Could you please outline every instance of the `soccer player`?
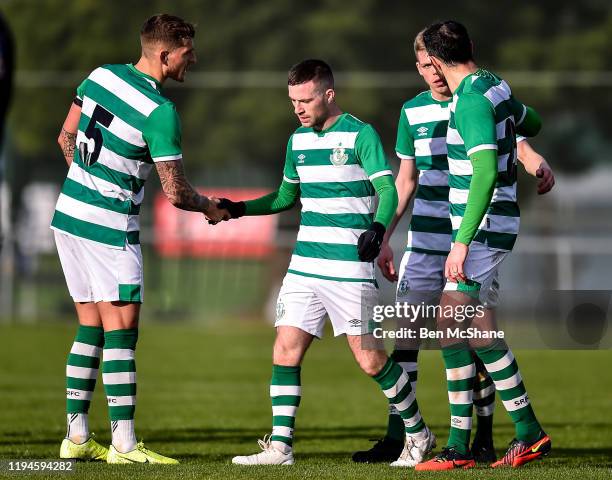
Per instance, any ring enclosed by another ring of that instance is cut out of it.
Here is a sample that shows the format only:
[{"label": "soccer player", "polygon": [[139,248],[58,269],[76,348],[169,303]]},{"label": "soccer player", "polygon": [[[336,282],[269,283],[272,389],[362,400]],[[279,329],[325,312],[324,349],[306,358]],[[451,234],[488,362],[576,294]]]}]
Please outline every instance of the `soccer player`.
[{"label": "soccer player", "polygon": [[[451,245],[452,224],[449,217],[448,182],[448,167],[446,137],[452,94],[448,86],[433,67],[425,49],[421,31],[416,37],[414,43],[417,70],[430,89],[404,103],[401,110],[397,135],[396,152],[401,161],[399,172],[395,182],[399,198],[397,211],[386,232],[377,263],[383,274],[389,281],[399,281],[396,302],[438,304],[445,281],[444,264]],[[491,462],[496,460],[492,436],[493,414],[495,403],[495,387],[481,361],[474,355],[477,372],[473,394],[478,422],[477,429],[471,451],[476,461]],[[352,459],[357,462],[374,463],[397,457],[403,446],[403,424],[397,412],[390,408],[386,435],[369,450],[355,453]],[[538,194],[547,193],[554,184],[554,176],[546,161],[530,147],[524,137],[518,137],[518,156],[528,172],[538,178]],[[409,228],[407,248],[400,265],[399,274],[396,270],[389,240],[415,192],[416,196]],[[418,340],[409,341],[398,339],[392,356],[409,374],[415,393],[417,378]],[[426,319],[420,319],[409,326],[416,328]]]},{"label": "soccer player", "polygon": [[[475,301],[487,306],[495,303],[498,289],[497,270],[515,243],[519,221],[519,211],[516,199],[516,134],[534,136],[541,129],[541,121],[536,112],[515,99],[507,83],[489,71],[478,68],[473,59],[472,44],[465,26],[453,21],[433,24],[423,32],[423,41],[430,61],[440,78],[444,79],[453,94],[446,140],[448,152],[450,213],[453,244],[445,263],[444,272],[447,279],[441,301],[443,307],[459,308]],[[444,470],[473,467],[475,463],[469,449],[475,369],[470,347],[474,348],[491,376],[504,405],[515,425],[515,437],[502,460],[492,463],[492,467],[509,466],[518,467],[550,452],[551,442],[535,416],[514,356],[503,340],[480,339],[469,344],[446,336],[441,343],[446,372],[451,416],[451,427],[447,446],[434,459],[416,465],[416,470]],[[481,330],[495,330],[494,317],[489,313],[473,317],[472,325]],[[437,320],[439,331],[460,325],[440,315]]]},{"label": "soccer player", "polygon": [[[392,466],[413,466],[433,448],[436,439],[422,419],[406,372],[381,349],[364,349],[361,342],[372,338],[367,334],[369,317],[362,313],[375,305],[377,294],[373,261],[378,254],[384,234],[397,206],[397,195],[392,176],[379,138],[372,126],[341,110],[335,100],[334,79],[330,67],[322,60],[306,60],[290,68],[288,79],[288,94],[301,125],[290,138],[287,147],[283,179],[279,190],[260,198],[244,202],[221,199],[218,207],[227,209],[232,217],[273,214],[291,208],[299,197],[302,204],[301,224],[291,262],[278,297],[276,329],[270,390],[273,419],[271,436],[259,441],[262,452],[233,458],[233,463],[245,465],[268,464],[293,464],[293,435],[295,419],[301,396],[300,365],[313,338],[322,338],[325,314],[329,315],[335,335],[346,334],[349,346],[359,366],[378,383],[391,403],[400,412],[406,435],[405,450]],[[376,192],[380,200],[376,207]]]},{"label": "soccer player", "polygon": [[[142,56],[136,64],[105,65],[96,69],[80,84],[58,139],[69,168],[56,207],[51,226],[69,291],[75,303],[79,327],[67,361],[66,380],[68,434],[61,444],[60,457],[87,460],[105,460],[109,463],[156,463],[175,464],[179,461],[158,454],[137,443],[134,428],[136,393],[135,350],[137,340],[140,305],[143,300],[143,281],[142,258],[139,242],[139,212],[144,194],[144,184],[154,165],[159,174],[163,190],[172,204],[181,209],[204,213],[212,220],[221,220],[227,212],[219,211],[214,203],[194,190],[185,177],[182,164],[180,123],[175,107],[161,92],[161,86],[169,78],[182,82],[188,69],[196,60],[193,43],[194,26],[177,17],[162,13],[145,21],[141,31]],[[113,444],[108,449],[98,444],[89,433],[88,412],[101,360],[103,382],[107,397]]]}]

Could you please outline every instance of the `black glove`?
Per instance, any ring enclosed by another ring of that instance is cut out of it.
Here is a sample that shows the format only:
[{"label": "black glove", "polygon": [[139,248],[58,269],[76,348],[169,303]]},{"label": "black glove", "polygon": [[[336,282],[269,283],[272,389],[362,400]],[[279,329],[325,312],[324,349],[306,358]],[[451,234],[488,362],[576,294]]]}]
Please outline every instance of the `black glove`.
[{"label": "black glove", "polygon": [[370,262],[374,261],[379,254],[386,229],[380,222],[373,222],[369,228],[359,236],[357,247],[358,251],[358,255],[361,261]]},{"label": "black glove", "polygon": [[221,198],[217,206],[220,209],[226,209],[229,213],[233,219],[235,219],[244,216],[246,211],[246,205],[244,201],[234,202],[226,198]]}]

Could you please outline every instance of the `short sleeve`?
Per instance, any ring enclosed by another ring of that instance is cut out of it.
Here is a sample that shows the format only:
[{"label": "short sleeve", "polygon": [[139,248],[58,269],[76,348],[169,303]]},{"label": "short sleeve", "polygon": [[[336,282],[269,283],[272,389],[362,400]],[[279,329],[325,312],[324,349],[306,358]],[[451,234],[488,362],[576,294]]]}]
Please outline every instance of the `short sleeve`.
[{"label": "short sleeve", "polygon": [[78,106],[82,107],[84,94],[86,85],[88,81],[88,79],[86,79],[77,87],[76,91],[76,95],[73,101]]},{"label": "short sleeve", "polygon": [[288,142],[286,152],[286,156],[283,174],[283,179],[289,183],[293,183],[295,184],[300,183],[299,177],[293,157],[292,140],[293,136],[291,136]]},{"label": "short sleeve", "polygon": [[357,158],[371,181],[383,175],[392,175],[392,171],[388,163],[379,137],[377,133],[371,125],[367,125],[360,130],[355,141],[355,151]]},{"label": "short sleeve", "polygon": [[510,108],[513,116],[515,125],[518,126],[522,123],[526,115],[527,111],[527,107],[513,96],[510,96]]},{"label": "short sleeve", "polygon": [[455,111],[455,122],[458,131],[463,140],[468,157],[477,151],[486,150],[498,150],[495,116],[495,111],[493,106],[487,98],[481,95],[468,93],[459,97]]},{"label": "short sleeve", "polygon": [[397,131],[396,145],[395,150],[398,157],[403,160],[415,159],[414,139],[412,135],[406,113],[404,108],[401,109]]},{"label": "short sleeve", "polygon": [[155,109],[149,116],[146,122],[143,132],[144,139],[148,146],[151,158],[154,162],[178,160],[182,160],[181,137],[181,129],[180,120],[174,106],[171,102],[166,102]]}]

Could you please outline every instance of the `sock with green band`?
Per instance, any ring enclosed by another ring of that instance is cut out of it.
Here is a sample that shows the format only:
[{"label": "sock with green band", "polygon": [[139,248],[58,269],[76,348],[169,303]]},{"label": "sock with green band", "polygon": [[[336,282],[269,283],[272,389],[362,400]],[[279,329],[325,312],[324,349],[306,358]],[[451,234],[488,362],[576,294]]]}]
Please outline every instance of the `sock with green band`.
[{"label": "sock with green band", "polygon": [[134,419],[136,400],[136,376],[135,351],[138,335],[138,329],[123,329],[105,332],[105,339],[103,355],[103,380],[107,398],[112,431],[112,444],[119,451],[123,453],[133,450],[136,446],[136,439],[134,429]]},{"label": "sock with green band", "polygon": [[473,405],[472,400],[475,369],[471,353],[466,346],[456,346],[443,348],[442,352],[446,370],[447,386],[451,418],[450,431],[447,446],[453,447],[462,454],[467,454],[469,450],[469,444],[472,422]]},{"label": "sock with green band", "polygon": [[473,401],[477,418],[477,425],[474,442],[483,445],[493,445],[492,433],[493,423],[493,416],[495,405],[495,386],[493,380],[486,370],[481,360],[474,354],[473,357],[476,368],[476,377],[474,382],[473,395]]},{"label": "sock with green band", "polygon": [[388,399],[389,403],[395,407],[399,413],[403,421],[405,433],[412,434],[420,432],[425,428],[425,424],[421,416],[414,393],[411,388],[409,377],[399,364],[390,357],[384,366],[378,374],[372,377],[379,385]]},{"label": "sock with green band", "polygon": [[67,438],[78,444],[85,442],[89,437],[88,414],[91,399],[95,388],[98,372],[102,347],[104,343],[104,333],[102,327],[96,327],[79,325],[75,339],[68,356],[66,370],[66,388]]},{"label": "sock with green band", "polygon": [[[390,357],[399,364],[402,368],[408,374],[412,390],[416,396],[417,367],[418,350],[409,350],[395,349]],[[403,420],[398,411],[392,404],[389,404],[389,408],[388,423],[386,437],[403,443],[405,436],[405,429]]]},{"label": "sock with green band", "polygon": [[295,424],[295,418],[301,398],[301,380],[300,376],[301,366],[289,366],[273,365],[270,387],[270,395],[272,403],[273,419],[273,425],[271,439],[273,446],[282,452],[287,453],[292,449],[293,435]]},{"label": "sock with green band", "polygon": [[476,353],[483,362],[507,411],[515,424],[516,439],[526,441],[535,441],[542,429],[533,411],[516,361],[512,353],[503,341],[498,341],[485,348],[477,349]]}]

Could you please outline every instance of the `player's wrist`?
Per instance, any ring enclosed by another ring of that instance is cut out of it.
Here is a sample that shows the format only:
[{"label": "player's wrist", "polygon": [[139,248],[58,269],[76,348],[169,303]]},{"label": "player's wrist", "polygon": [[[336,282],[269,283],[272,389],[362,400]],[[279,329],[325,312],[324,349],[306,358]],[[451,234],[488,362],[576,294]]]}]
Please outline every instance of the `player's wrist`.
[{"label": "player's wrist", "polygon": [[385,232],[383,239],[383,244],[389,244],[392,236],[395,230],[396,224],[395,225],[393,221],[388,227]]},{"label": "player's wrist", "polygon": [[458,251],[468,251],[470,246],[462,241],[455,241],[453,248]]},{"label": "player's wrist", "polygon": [[374,221],[369,228],[369,229],[373,231],[378,235],[380,235],[384,242],[384,238],[386,231],[386,227],[381,223],[377,221]]},{"label": "player's wrist", "polygon": [[212,205],[212,201],[207,197],[202,195],[198,195],[198,199],[197,203],[198,207],[198,211],[200,211],[206,215],[209,211]]},{"label": "player's wrist", "polygon": [[358,252],[358,256],[361,261],[372,262],[379,254],[381,249],[382,243],[386,229],[382,223],[374,221],[367,230],[362,233],[359,238],[357,248]]},{"label": "player's wrist", "polygon": [[226,209],[233,219],[238,218],[244,216],[246,212],[246,203],[243,201],[234,202],[230,200],[225,198],[221,198],[217,206],[217,207],[221,209]]}]

